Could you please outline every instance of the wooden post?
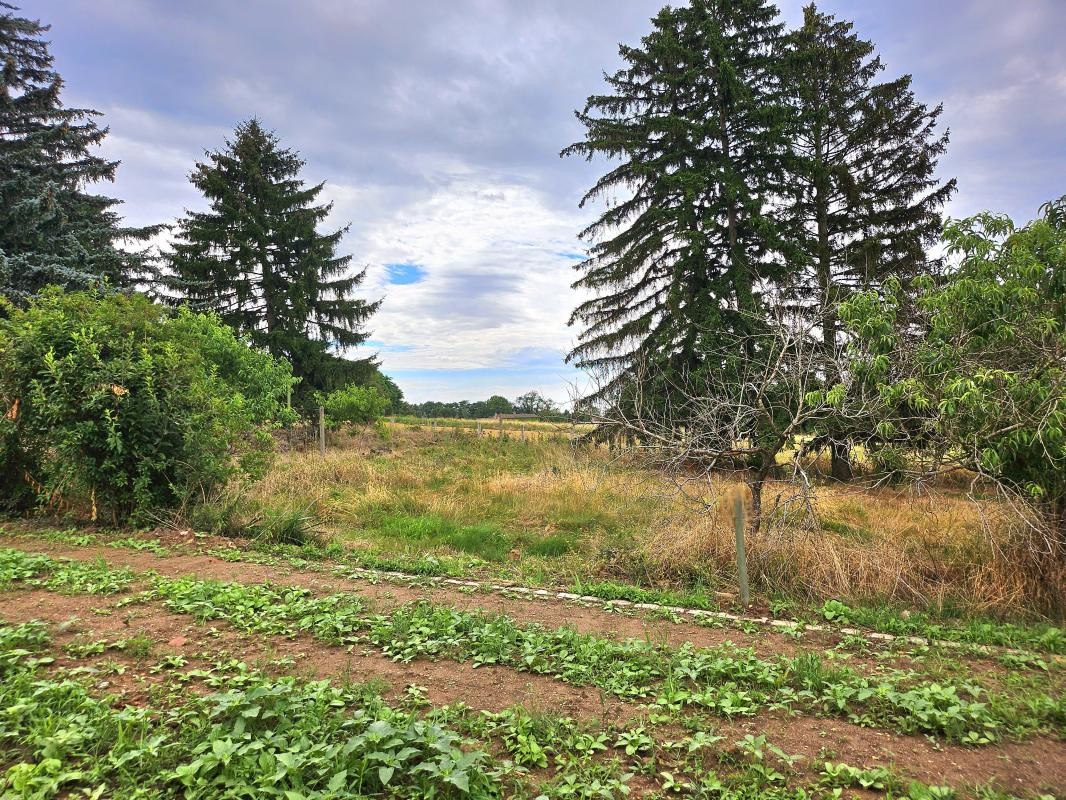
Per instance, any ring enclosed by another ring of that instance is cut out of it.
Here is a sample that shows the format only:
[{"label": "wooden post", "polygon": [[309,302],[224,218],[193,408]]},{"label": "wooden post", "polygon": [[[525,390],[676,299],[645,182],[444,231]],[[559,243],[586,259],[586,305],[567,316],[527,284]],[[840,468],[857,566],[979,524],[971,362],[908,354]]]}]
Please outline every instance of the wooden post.
[{"label": "wooden post", "polygon": [[737,492],[734,499],[734,515],[736,539],[738,576],[741,602],[745,608],[750,604],[750,596],[748,580],[744,534],[744,502],[741,492]]},{"label": "wooden post", "polygon": [[478,438],[482,438],[482,424],[479,419],[476,424],[476,434]]},{"label": "wooden post", "polygon": [[325,457],[326,451],[325,428],[325,418],[324,407],[320,404],[318,412],[319,443],[321,456]]},{"label": "wooden post", "polygon": [[520,441],[525,442],[526,438],[526,431],[524,423],[520,427]]},{"label": "wooden post", "polygon": [[504,437],[504,422],[503,418],[502,414],[498,414],[499,424],[499,438],[502,440]]}]

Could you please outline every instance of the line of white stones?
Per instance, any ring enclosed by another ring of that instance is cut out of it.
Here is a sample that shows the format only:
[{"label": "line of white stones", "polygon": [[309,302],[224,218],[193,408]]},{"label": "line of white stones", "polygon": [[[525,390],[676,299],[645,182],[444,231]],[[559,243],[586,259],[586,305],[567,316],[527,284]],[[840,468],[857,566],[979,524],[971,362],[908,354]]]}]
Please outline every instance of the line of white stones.
[{"label": "line of white stones", "polygon": [[[681,616],[715,619],[731,623],[750,623],[784,630],[825,632],[845,636],[859,636],[878,643],[902,642],[918,646],[936,645],[949,648],[964,649],[992,656],[1006,653],[1027,654],[1032,652],[1022,649],[916,636],[906,636],[854,628],[805,623],[795,620],[740,615],[727,612],[631,601],[620,599],[607,599],[567,592],[555,592],[543,589],[435,576],[422,576],[394,571],[339,567],[336,572],[344,575],[386,580],[407,584],[424,584],[463,587],[504,595],[513,594],[537,599],[562,601],[567,603],[599,607],[608,606],[620,609],[656,612],[668,612]],[[1052,654],[1040,654],[1044,658],[1059,663],[1066,663],[1066,658]]]}]

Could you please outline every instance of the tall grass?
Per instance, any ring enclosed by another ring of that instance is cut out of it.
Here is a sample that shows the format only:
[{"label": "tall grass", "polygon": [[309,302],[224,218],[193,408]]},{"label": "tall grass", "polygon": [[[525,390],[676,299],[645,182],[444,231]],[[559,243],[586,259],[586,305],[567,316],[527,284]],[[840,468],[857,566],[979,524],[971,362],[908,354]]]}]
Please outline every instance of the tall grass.
[{"label": "tall grass", "polygon": [[[484,561],[487,572],[554,583],[620,581],[660,589],[703,587],[729,589],[735,582],[735,544],[732,523],[716,499],[728,493],[728,480],[713,493],[681,495],[672,482],[602,449],[555,441],[500,441],[454,429],[391,428],[389,447],[332,449],[323,460],[316,452],[283,454],[265,479],[251,490],[251,499],[268,507],[310,508],[324,531],[382,556],[462,553]],[[796,513],[780,503],[772,525],[748,542],[748,563],[754,584],[760,592],[817,601],[835,597],[849,602],[900,603],[931,610],[1023,614],[1048,605],[1025,562],[1022,525],[991,500],[978,504],[948,487],[920,493],[888,488],[873,490],[827,485],[814,488],[813,515]],[[784,483],[765,489],[767,507],[791,493]]]}]

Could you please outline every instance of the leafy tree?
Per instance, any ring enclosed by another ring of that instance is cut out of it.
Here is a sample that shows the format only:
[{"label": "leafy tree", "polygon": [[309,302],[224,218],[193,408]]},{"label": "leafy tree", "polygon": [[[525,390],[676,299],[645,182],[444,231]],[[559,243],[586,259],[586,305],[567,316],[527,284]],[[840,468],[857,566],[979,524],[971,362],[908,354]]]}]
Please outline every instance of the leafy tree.
[{"label": "leafy tree", "polygon": [[787,238],[776,219],[768,215],[769,201],[779,193],[788,141],[788,115],[780,83],[782,26],[777,20],[777,9],[765,0],[694,0],[690,6],[662,9],[639,47],[620,46],[625,66],[607,78],[610,94],[591,96],[577,117],[586,128],[585,139],[566,148],[562,155],[602,156],[619,161],[587,193],[581,203],[621,195],[582,235],[594,241],[575,286],[594,295],[574,311],[570,322],[584,325],[579,343],[567,358],[582,367],[606,370],[617,377],[603,386],[606,391],[632,377],[636,364],[656,360],[656,373],[697,379],[701,370],[719,373],[722,364],[705,364],[703,358],[722,335],[751,343],[761,315],[760,287],[781,279]]},{"label": "leafy tree", "polygon": [[254,472],[270,437],[256,438],[257,426],[285,416],[285,395],[292,382],[290,365],[248,347],[215,317],[183,310],[172,312],[139,295],[66,293],[54,288],[45,290],[24,309],[9,308],[9,317],[0,323],[0,503],[19,509],[38,504],[53,511],[68,509],[93,517],[107,513],[114,522],[151,520],[158,509],[173,508],[219,488],[237,472]]},{"label": "leafy tree", "polygon": [[[789,96],[797,115],[787,191],[797,239],[808,271],[797,276],[798,300],[825,320],[821,332],[829,363],[834,361],[841,333],[834,309],[853,291],[878,287],[891,275],[906,281],[928,270],[927,248],[936,241],[943,226],[939,211],[955,190],[955,180],[941,182],[934,173],[949,136],[936,130],[942,106],[930,109],[915,99],[909,74],[884,83],[877,80],[884,68],[871,42],[858,38],[851,24],[820,13],[812,3],[804,9],[804,25],[789,35]],[[834,476],[845,480],[851,477],[846,431],[829,430]],[[828,375],[831,384],[840,376]]]},{"label": "leafy tree", "polygon": [[513,405],[515,412],[519,413],[543,415],[557,412],[557,407],[553,401],[545,397],[536,390],[532,390],[516,398]]},{"label": "leafy tree", "polygon": [[339,427],[344,425],[362,427],[375,421],[388,411],[390,400],[375,386],[361,386],[353,384],[320,396],[320,403],[324,408],[327,420],[331,426]]},{"label": "leafy tree", "polygon": [[[1009,218],[987,214],[949,224],[944,235],[950,252],[960,259],[959,270],[941,285],[928,278],[918,280],[917,317],[902,313],[907,306],[899,283],[889,284],[885,293],[861,292],[843,304],[840,314],[856,337],[853,348],[857,373],[878,389],[883,402],[883,418],[878,429],[886,440],[907,446],[923,471],[965,468],[993,479],[1029,501],[1040,514],[1048,534],[1044,553],[1050,581],[1066,568],[1066,197],[1045,206],[1043,217],[1018,230]],[[901,442],[898,431],[908,432]]]},{"label": "leafy tree", "polygon": [[375,369],[374,373],[365,384],[376,389],[388,401],[388,405],[384,413],[395,413],[400,411],[404,405],[403,395],[402,391],[392,378]]},{"label": "leafy tree", "polygon": [[241,334],[276,357],[290,360],[295,375],[302,379],[298,398],[309,399],[314,390],[325,390],[370,379],[375,367],[370,361],[347,361],[331,351],[360,345],[368,336],[362,326],[379,305],[353,297],[366,272],[351,272],[351,255],[337,255],[337,247],[347,228],[323,234],[316,230],[328,215],[333,204],[316,204],[324,184],[306,187],[298,175],[304,163],[294,151],[281,147],[277,136],[252,119],[237,126],[233,140],[197,164],[189,179],[209,202],[209,211],[188,213],[179,223],[170,264],[173,273],[168,283],[195,308],[212,310]]},{"label": "leafy tree", "polygon": [[514,405],[506,398],[499,395],[492,395],[485,403],[485,407],[486,413],[478,416],[494,416],[498,414],[514,413]]},{"label": "leafy tree", "polygon": [[91,153],[109,132],[97,124],[98,111],[62,107],[60,97],[63,81],[55,70],[47,41],[42,38],[49,27],[15,15],[16,8],[0,0],[0,294],[22,304],[45,286],[84,287],[106,281],[115,286],[126,286],[152,270],[152,261],[147,252],[132,252],[117,246],[124,241],[142,241],[157,233],[160,227],[124,228],[114,208],[120,201],[87,191],[88,186],[103,180],[113,180],[118,164]]}]

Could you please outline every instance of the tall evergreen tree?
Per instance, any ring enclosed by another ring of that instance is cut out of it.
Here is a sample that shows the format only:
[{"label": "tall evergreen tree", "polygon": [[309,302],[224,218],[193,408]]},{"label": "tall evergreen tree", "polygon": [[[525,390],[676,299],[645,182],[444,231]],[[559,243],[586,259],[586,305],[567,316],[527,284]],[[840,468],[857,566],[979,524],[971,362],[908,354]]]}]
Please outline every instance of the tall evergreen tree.
[{"label": "tall evergreen tree", "polygon": [[50,283],[74,289],[107,280],[113,286],[128,285],[153,266],[148,252],[132,252],[119,248],[120,243],[147,239],[160,228],[124,228],[114,208],[121,201],[86,191],[89,184],[113,179],[119,162],[104,160],[90,151],[104,140],[109,130],[96,124],[97,111],[63,107],[60,98],[63,81],[54,69],[48,42],[42,38],[50,27],[16,15],[17,8],[0,0],[0,294],[20,303]]},{"label": "tall evergreen tree", "polygon": [[763,290],[781,277],[786,236],[768,212],[771,199],[779,193],[789,120],[778,75],[782,29],[775,6],[764,0],[694,0],[690,6],[662,9],[639,47],[620,46],[626,66],[606,78],[612,93],[590,97],[578,118],[586,128],[585,139],[565,149],[562,155],[604,156],[621,161],[594,184],[581,203],[622,194],[582,235],[595,241],[575,286],[594,295],[575,310],[570,321],[585,327],[569,358],[581,367],[608,368],[616,377],[607,385],[617,389],[632,379],[637,362],[654,363],[658,375],[685,374],[686,380],[718,365],[702,364],[701,354],[714,350],[703,345],[725,333],[740,337],[757,327]]},{"label": "tall evergreen tree", "polygon": [[318,227],[331,211],[332,203],[316,204],[324,184],[308,186],[297,176],[305,163],[294,151],[281,147],[277,136],[252,119],[237,126],[233,140],[227,140],[224,149],[207,153],[207,161],[197,163],[189,179],[209,202],[209,211],[189,212],[179,221],[167,283],[193,306],[216,311],[224,321],[275,356],[291,360],[295,375],[304,379],[297,391],[306,397],[312,390],[327,390],[369,377],[375,369],[370,360],[347,361],[330,350],[357,346],[368,337],[362,326],[379,304],[352,297],[366,273],[350,271],[352,255],[338,255],[337,247],[347,228],[319,234]]},{"label": "tall evergreen tree", "polygon": [[[839,345],[840,330],[834,309],[854,290],[874,288],[890,275],[905,280],[931,268],[926,249],[938,238],[942,224],[940,210],[955,190],[955,180],[941,182],[934,173],[949,136],[936,130],[942,107],[928,108],[915,98],[909,74],[884,83],[877,80],[884,68],[871,42],[858,38],[851,24],[820,13],[812,3],[804,9],[804,25],[789,36],[790,63],[787,83],[797,119],[789,180],[788,214],[808,268],[797,284],[801,304],[818,307],[825,320],[822,328],[825,351],[832,355]],[[834,475],[843,480],[850,476],[845,432],[829,432]]]}]

